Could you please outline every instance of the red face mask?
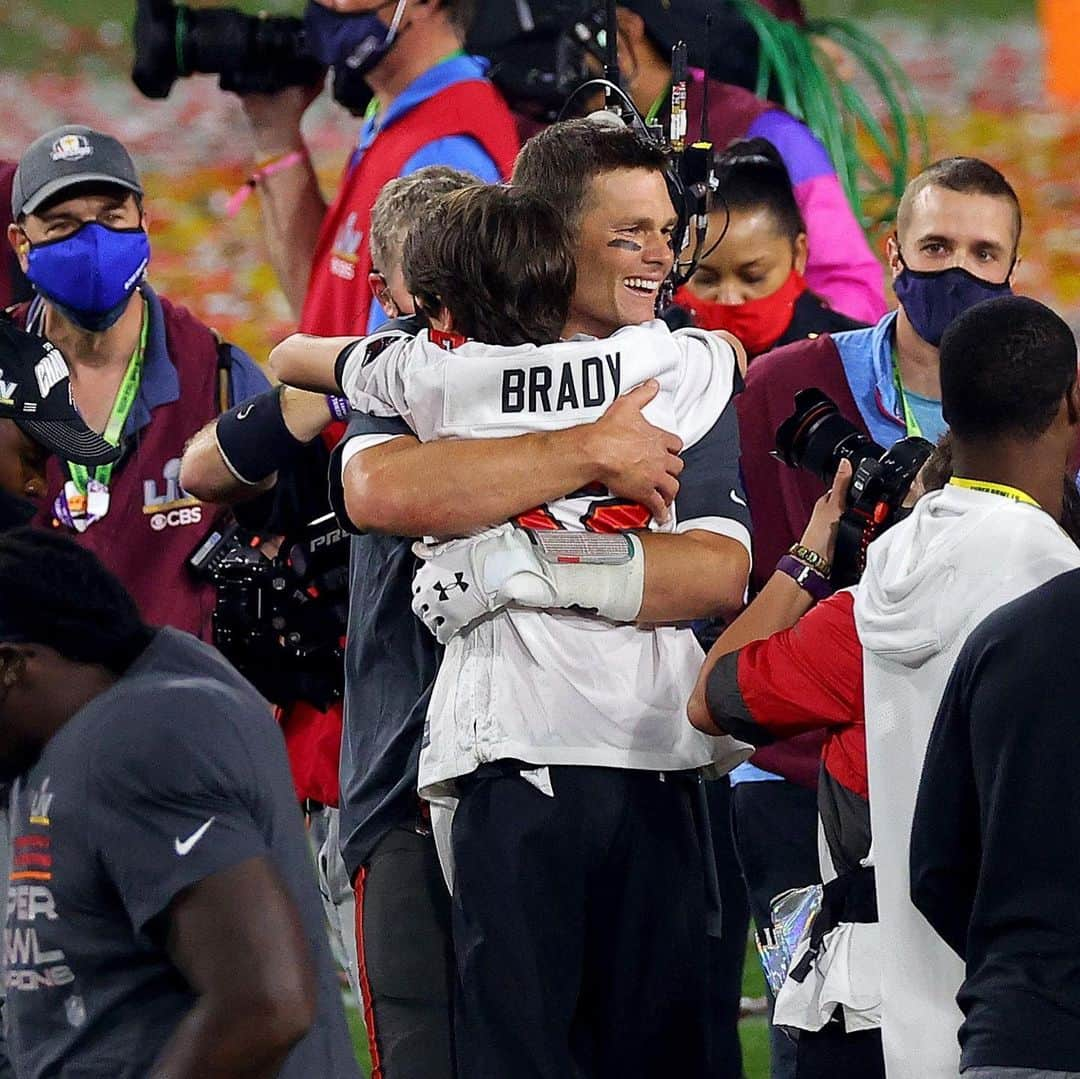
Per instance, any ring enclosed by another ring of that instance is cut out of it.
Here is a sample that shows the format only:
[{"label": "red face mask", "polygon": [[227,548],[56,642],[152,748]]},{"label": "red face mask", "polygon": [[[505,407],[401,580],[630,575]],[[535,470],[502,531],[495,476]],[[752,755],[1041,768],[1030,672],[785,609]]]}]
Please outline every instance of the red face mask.
[{"label": "red face mask", "polygon": [[673,299],[676,304],[691,312],[698,327],[709,330],[725,330],[739,339],[751,358],[772,348],[791,323],[795,303],[807,288],[803,278],[794,268],[784,283],[770,295],[734,304],[724,304],[703,299],[692,292],[684,284],[675,293]]}]

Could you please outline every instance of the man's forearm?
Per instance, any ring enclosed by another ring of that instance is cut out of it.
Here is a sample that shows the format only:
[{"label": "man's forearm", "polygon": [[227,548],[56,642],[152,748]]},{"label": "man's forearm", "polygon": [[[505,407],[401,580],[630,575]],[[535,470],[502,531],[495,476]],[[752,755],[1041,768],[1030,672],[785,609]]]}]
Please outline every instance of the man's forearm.
[{"label": "man's forearm", "polygon": [[695,727],[715,733],[720,730],[710,716],[706,701],[709,675],[723,657],[737,651],[752,641],[763,640],[794,625],[813,605],[814,599],[787,574],[777,572],[772,576],[752,602],[727,628],[714,643],[707,656],[688,704],[688,714]]},{"label": "man's forearm", "polygon": [[[198,432],[185,449],[181,465],[180,484],[185,491],[204,501],[222,504],[234,504],[250,500],[273,487],[277,478],[276,470],[255,483],[245,483],[226,462],[216,434],[219,419],[213,421]],[[294,440],[296,452],[317,437],[331,420],[330,408],[325,395],[284,387],[277,398],[285,428]],[[267,397],[274,391],[267,391]]]},{"label": "man's forearm", "polygon": [[294,316],[299,319],[308,285],[317,239],[327,209],[310,159],[304,150],[302,161],[265,178],[258,185],[264,232],[271,264]]},{"label": "man's forearm", "polygon": [[150,1073],[151,1079],[271,1079],[277,1075],[292,1046],[303,1036],[304,1030],[300,1024],[278,1014],[280,1009],[272,1006],[267,1014],[264,1001],[213,1002],[202,996],[182,1021],[162,1051]]},{"label": "man's forearm", "polygon": [[639,533],[645,556],[645,572],[642,605],[636,621],[640,623],[667,623],[719,616],[730,617],[742,606],[750,567],[750,559],[746,548],[735,539],[702,530],[692,530],[685,533]]},{"label": "man's forearm", "polygon": [[559,498],[598,479],[599,468],[579,427],[566,430],[497,439],[444,441],[422,444],[410,437],[400,437],[355,456],[345,468],[344,483],[346,504],[353,523],[362,529],[398,535],[446,538],[460,536],[509,520],[537,506]]}]

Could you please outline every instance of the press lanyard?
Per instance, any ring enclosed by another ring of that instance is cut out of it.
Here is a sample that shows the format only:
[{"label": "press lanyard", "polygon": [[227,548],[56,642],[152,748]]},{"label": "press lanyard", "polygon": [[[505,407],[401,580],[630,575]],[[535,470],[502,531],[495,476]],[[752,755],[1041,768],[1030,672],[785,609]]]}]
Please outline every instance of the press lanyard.
[{"label": "press lanyard", "polygon": [[[140,339],[132,355],[115,399],[109,419],[103,434],[104,441],[118,447],[126,423],[140,386],[148,333],[146,302],[144,298]],[[67,466],[72,479],[81,494],[87,494],[91,475],[85,465],[67,462]],[[95,466],[93,479],[107,488],[116,462]]]},{"label": "press lanyard", "polygon": [[998,495],[1009,499],[1015,502],[1026,504],[1041,509],[1039,503],[1026,493],[1018,489],[1007,485],[995,483],[989,481],[973,480],[960,477],[954,477],[949,480],[949,484],[958,487]]},{"label": "press lanyard", "polygon": [[901,405],[906,432],[910,436],[922,437],[921,429],[908,401],[903,385],[895,347],[892,347],[891,358],[895,383]]}]

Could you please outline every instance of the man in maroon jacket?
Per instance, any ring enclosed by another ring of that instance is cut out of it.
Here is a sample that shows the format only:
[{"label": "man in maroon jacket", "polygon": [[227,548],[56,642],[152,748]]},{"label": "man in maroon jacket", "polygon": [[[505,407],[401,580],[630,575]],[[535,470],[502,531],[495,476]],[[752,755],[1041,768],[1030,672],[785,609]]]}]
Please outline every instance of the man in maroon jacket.
[{"label": "man in maroon jacket", "polygon": [[[56,344],[71,367],[71,394],[86,423],[122,452],[117,462],[88,468],[75,461],[50,460],[47,493],[37,520],[43,526],[68,529],[124,581],[148,623],[174,626],[208,639],[214,602],[213,587],[196,581],[186,569],[187,558],[213,524],[212,511],[183,491],[178,481],[181,452],[191,435],[218,413],[228,397],[246,398],[269,386],[248,356],[225,344],[185,309],[157,296],[144,280],[150,252],[140,181],[128,151],[114,138],[85,126],[69,125],[43,135],[26,149],[14,174],[8,240],[35,291],[33,301],[15,310],[16,323]],[[68,376],[61,360],[44,374],[50,380]]]}]

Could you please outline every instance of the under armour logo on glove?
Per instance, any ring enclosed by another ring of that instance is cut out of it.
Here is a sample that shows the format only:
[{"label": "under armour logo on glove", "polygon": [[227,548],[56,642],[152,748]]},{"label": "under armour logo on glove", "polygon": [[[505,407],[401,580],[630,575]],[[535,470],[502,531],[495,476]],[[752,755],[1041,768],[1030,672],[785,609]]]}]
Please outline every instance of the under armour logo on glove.
[{"label": "under armour logo on glove", "polygon": [[455,573],[455,579],[447,584],[443,584],[441,580],[434,582],[433,587],[437,594],[439,600],[445,602],[449,600],[450,596],[449,594],[451,589],[458,589],[463,593],[468,591],[469,587],[469,583],[464,580],[464,573],[459,571]]}]

